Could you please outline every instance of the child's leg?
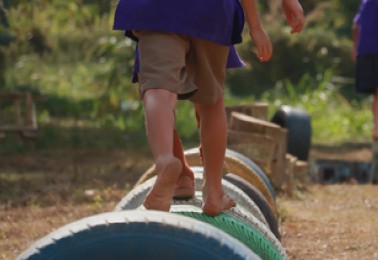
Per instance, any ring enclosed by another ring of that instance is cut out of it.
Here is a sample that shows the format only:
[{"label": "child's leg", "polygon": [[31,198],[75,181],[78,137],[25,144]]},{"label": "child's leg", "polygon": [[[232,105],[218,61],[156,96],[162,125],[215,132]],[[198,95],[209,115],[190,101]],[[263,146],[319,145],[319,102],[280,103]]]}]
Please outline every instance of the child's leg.
[{"label": "child's leg", "polygon": [[237,205],[229,196],[225,195],[221,182],[222,178],[222,172],[225,155],[227,140],[227,124],[223,98],[222,98],[213,105],[200,105],[196,104],[196,109],[199,114],[200,122],[200,132],[203,156],[204,164],[204,171],[206,175],[204,179],[203,194],[203,199],[204,203],[203,210],[205,214],[212,216],[218,215],[223,211]]},{"label": "child's leg", "polygon": [[174,130],[173,150],[174,156],[180,160],[182,164],[182,170],[176,184],[176,187],[174,193],[174,198],[178,199],[183,198],[189,198],[193,197],[195,192],[194,183],[194,174],[190,168],[190,167],[187,162],[183,151],[182,144],[179,136],[176,130]]},{"label": "child's leg", "polygon": [[157,173],[157,179],[154,185],[146,197],[144,205],[147,209],[151,209],[165,211],[169,211],[175,185],[182,168],[180,160],[174,157],[173,152],[174,124],[174,111],[176,100],[176,94],[164,89],[149,89],[144,94],[143,99],[145,111],[147,135],[151,150],[154,157]]}]

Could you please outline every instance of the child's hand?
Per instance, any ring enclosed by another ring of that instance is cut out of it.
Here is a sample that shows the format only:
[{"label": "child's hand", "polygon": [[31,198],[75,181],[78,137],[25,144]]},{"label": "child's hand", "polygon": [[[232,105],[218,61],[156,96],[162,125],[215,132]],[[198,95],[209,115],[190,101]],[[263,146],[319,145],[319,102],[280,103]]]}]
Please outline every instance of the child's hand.
[{"label": "child's hand", "polygon": [[269,60],[271,58],[272,54],[272,45],[269,37],[266,33],[263,28],[258,28],[260,29],[254,29],[250,31],[250,35],[257,48],[258,52],[257,55],[259,59],[261,62],[265,62]]},{"label": "child's hand", "polygon": [[282,4],[286,17],[288,23],[292,28],[291,33],[298,33],[302,31],[304,24],[304,16],[302,7],[298,1],[299,0],[282,0]]}]

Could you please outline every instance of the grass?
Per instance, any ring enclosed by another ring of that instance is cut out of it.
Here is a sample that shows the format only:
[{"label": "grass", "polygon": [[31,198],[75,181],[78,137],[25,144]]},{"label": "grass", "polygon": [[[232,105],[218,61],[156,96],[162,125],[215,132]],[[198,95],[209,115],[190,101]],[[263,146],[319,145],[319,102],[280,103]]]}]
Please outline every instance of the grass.
[{"label": "grass", "polygon": [[[122,33],[111,31],[115,0],[111,5],[110,11],[99,10],[100,5],[78,3],[70,0],[63,3],[56,1],[37,1],[38,4],[25,2],[9,10],[10,31],[17,36],[17,40],[3,50],[7,59],[6,83],[0,89],[8,91],[30,89],[43,95],[45,99],[37,103],[38,119],[41,130],[37,141],[38,147],[44,148],[55,147],[59,145],[77,147],[99,147],[110,148],[125,145],[125,136],[132,136],[136,133],[144,133],[144,124],[143,111],[137,86],[130,83],[132,71],[135,44],[125,39]],[[339,143],[345,141],[369,141],[372,127],[372,118],[370,110],[370,100],[366,98],[345,98],[343,92],[346,87],[352,85],[350,78],[340,82],[337,68],[329,67],[323,64],[322,60],[331,60],[340,54],[335,51],[334,56],[323,56],[312,63],[316,71],[304,73],[298,82],[294,83],[288,79],[278,80],[273,88],[256,97],[250,95],[241,97],[234,96],[227,92],[226,97],[226,104],[249,104],[255,102],[268,102],[271,117],[283,104],[305,109],[311,117],[313,132],[312,139],[313,143]],[[326,46],[328,37],[308,37],[305,32],[297,37],[292,37],[286,40],[287,36],[279,26],[277,35],[285,36],[283,42],[288,45],[276,50],[276,59],[266,66],[254,64],[254,72],[249,66],[246,70],[249,74],[228,82],[233,86],[237,86],[244,81],[248,88],[258,88],[249,85],[251,78],[271,77],[268,67],[278,68],[277,74],[283,74],[289,64],[308,65],[300,62],[307,57],[297,57],[301,50],[288,60],[287,53],[279,53],[287,49],[292,51],[296,46],[291,44],[305,38],[317,45]],[[179,102],[177,110],[177,129],[183,138],[192,141],[198,141],[196,122],[192,106],[189,102]],[[247,57],[252,55],[248,40],[246,45],[239,46],[246,57],[246,61],[254,63]],[[136,140],[136,145],[140,145],[141,136],[127,140],[128,145]],[[337,37],[331,30],[323,30],[319,28],[317,32],[327,31],[336,41]],[[22,144],[16,141],[13,150],[22,150]],[[66,122],[71,122],[72,127],[65,127]],[[339,52],[347,45],[339,45]],[[7,148],[13,145],[4,144]],[[108,133],[103,136],[99,132]]]}]

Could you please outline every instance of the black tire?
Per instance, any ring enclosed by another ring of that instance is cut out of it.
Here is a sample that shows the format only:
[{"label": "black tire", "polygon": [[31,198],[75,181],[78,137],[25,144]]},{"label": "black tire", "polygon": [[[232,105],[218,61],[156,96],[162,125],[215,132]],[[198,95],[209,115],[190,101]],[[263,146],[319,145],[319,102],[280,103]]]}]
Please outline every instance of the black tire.
[{"label": "black tire", "polygon": [[282,106],[274,115],[271,120],[272,122],[277,124],[284,128],[288,129],[287,152],[292,155],[303,161],[307,161],[308,160],[311,143],[311,136],[312,132],[311,127],[311,121],[310,117],[308,113],[302,109],[289,107],[290,106]]},{"label": "black tire", "polygon": [[155,211],[126,211],[107,213],[89,217],[67,225],[51,233],[34,244],[16,259],[37,259],[71,260],[93,259],[176,259],[259,259],[257,255],[245,245],[226,233],[203,222],[183,216]]},{"label": "black tire", "polygon": [[270,229],[279,241],[281,237],[279,230],[279,227],[277,219],[269,204],[265,198],[261,193],[261,192],[248,182],[243,179],[235,174],[230,173],[223,176],[224,179],[235,185],[242,190],[245,194],[249,196],[251,200],[253,200],[264,216],[268,224]]}]

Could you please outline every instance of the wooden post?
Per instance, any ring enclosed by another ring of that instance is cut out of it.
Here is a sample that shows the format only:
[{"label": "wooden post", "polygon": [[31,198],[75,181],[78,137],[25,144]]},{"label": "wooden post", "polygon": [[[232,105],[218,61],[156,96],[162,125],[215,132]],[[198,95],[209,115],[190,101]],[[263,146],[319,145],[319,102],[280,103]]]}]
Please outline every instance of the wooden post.
[{"label": "wooden post", "polygon": [[307,162],[305,161],[298,160],[295,165],[294,168],[294,178],[298,179],[301,183],[305,184],[309,182],[309,166]]},{"label": "wooden post", "polygon": [[14,106],[15,120],[16,124],[18,125],[22,125],[23,123],[22,117],[21,114],[21,102],[20,102],[21,100],[17,97],[16,97],[13,102]]},{"label": "wooden post", "polygon": [[6,133],[10,132],[14,132],[18,133],[22,137],[28,139],[36,137],[37,124],[36,113],[34,99],[31,91],[24,93],[17,92],[5,93],[0,92],[0,99],[4,98],[12,101],[13,109],[11,112],[12,119],[11,122],[0,122],[0,138],[4,138]]},{"label": "wooden post", "polygon": [[263,120],[268,121],[268,111],[269,107],[267,103],[254,103],[252,106],[251,112],[250,116]]},{"label": "wooden post", "polygon": [[270,175],[272,166],[273,156],[276,149],[276,144],[273,138],[264,135],[228,129],[228,146],[232,149],[248,157],[260,167],[266,174]]},{"label": "wooden post", "polygon": [[254,117],[263,120],[267,121],[268,119],[268,104],[266,103],[255,103],[251,105],[241,105],[227,106],[226,109],[226,113],[228,120],[229,123],[230,121],[232,111],[233,112],[237,112]]},{"label": "wooden post", "polygon": [[286,161],[287,139],[288,130],[284,128],[281,128],[279,125],[236,112],[231,112],[230,125],[230,129],[237,131],[247,132],[252,133],[258,134],[270,137],[275,141],[276,147],[273,156],[271,167],[271,178],[273,185],[277,187],[281,187],[284,183],[288,181],[288,177],[285,171]]},{"label": "wooden post", "polygon": [[36,129],[37,127],[36,117],[35,106],[32,94],[31,92],[26,92],[25,95],[25,106],[26,110],[25,114],[26,118],[26,124]]}]

